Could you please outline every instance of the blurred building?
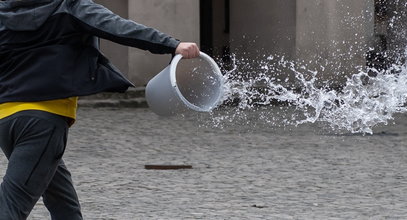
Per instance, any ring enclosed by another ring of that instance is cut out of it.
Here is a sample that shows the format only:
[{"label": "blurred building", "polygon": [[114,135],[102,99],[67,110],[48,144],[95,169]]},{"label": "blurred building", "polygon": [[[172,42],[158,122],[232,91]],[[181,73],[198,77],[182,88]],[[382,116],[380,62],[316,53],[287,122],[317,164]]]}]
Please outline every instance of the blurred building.
[{"label": "blurred building", "polygon": [[[253,59],[260,59],[265,55],[280,55],[289,60],[298,60],[305,63],[310,63],[308,68],[318,68],[318,59],[328,63],[321,74],[323,79],[330,80],[335,80],[340,84],[344,77],[336,79],[337,75],[344,75],[352,73],[352,69],[357,66],[376,65],[382,59],[387,59],[389,50],[400,52],[405,46],[405,32],[389,27],[393,25],[406,27],[405,20],[406,0],[252,0],[117,0],[113,1],[105,0],[96,0],[100,3],[122,16],[143,24],[154,27],[181,40],[198,42],[204,51],[215,57],[227,57],[232,53],[236,54],[237,58],[246,57]],[[113,62],[138,85],[145,85],[148,80],[164,68],[170,61],[171,57],[167,55],[153,55],[147,52],[102,41],[102,49]],[[396,14],[405,16],[396,21],[392,20]]]}]

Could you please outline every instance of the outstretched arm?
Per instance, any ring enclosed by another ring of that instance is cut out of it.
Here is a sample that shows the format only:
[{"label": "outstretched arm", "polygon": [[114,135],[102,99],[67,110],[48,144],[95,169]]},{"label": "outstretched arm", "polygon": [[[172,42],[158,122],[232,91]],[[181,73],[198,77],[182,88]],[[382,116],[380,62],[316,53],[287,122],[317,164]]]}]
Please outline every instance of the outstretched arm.
[{"label": "outstretched arm", "polygon": [[[131,20],[125,19],[115,14],[103,6],[95,3],[91,0],[73,0],[70,6],[69,14],[71,15],[76,22],[77,26],[83,31],[102,38],[121,44],[149,51],[156,54],[175,53],[180,41],[153,28],[142,25]],[[181,51],[191,51],[191,49],[186,49],[183,45]]]}]

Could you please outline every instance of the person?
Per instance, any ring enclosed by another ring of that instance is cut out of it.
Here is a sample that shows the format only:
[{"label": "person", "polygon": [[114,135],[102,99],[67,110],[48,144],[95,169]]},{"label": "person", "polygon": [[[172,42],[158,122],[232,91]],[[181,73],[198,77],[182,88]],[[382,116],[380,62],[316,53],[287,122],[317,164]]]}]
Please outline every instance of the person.
[{"label": "person", "polygon": [[82,219],[80,204],[71,179],[71,175],[62,159],[65,149],[69,127],[75,122],[78,97],[103,92],[124,92],[134,85],[119,72],[98,49],[98,38],[103,38],[124,45],[150,51],[155,54],[181,54],[185,58],[193,58],[199,56],[199,47],[194,43],[182,42],[157,30],[120,17],[101,5],[95,3],[91,0],[0,0],[0,147],[9,161],[0,189],[0,220],[15,220],[26,219],[41,196],[53,220],[71,220]]}]

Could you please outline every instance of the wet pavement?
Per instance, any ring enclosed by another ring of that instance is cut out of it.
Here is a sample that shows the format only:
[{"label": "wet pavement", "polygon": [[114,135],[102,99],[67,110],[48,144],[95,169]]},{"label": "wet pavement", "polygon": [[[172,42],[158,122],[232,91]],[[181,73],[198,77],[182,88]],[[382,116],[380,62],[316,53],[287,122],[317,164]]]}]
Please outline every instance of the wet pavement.
[{"label": "wet pavement", "polygon": [[[375,135],[336,134],[318,125],[307,125],[287,129],[268,127],[266,123],[255,126],[226,124],[223,128],[208,126],[207,119],[201,116],[190,116],[186,118],[160,118],[146,108],[80,108],[77,123],[71,128],[68,146],[64,159],[71,171],[81,202],[85,219],[221,219],[401,219],[407,219],[407,115],[397,115],[396,124],[375,128]],[[144,165],[191,165],[193,169],[173,170],[147,170]],[[50,219],[45,207],[39,202],[30,216],[31,220]],[[0,174],[4,174],[6,159],[0,155]],[[269,113],[277,112],[277,108],[268,108]]]}]

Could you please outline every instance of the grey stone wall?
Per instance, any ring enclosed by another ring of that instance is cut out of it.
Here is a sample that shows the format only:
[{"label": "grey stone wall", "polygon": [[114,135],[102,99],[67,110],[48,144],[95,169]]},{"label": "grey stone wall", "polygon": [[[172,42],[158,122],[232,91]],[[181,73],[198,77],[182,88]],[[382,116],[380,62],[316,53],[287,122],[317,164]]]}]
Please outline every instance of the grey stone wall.
[{"label": "grey stone wall", "polygon": [[[126,75],[128,75],[129,65],[128,47],[124,46],[102,39],[101,42],[101,49],[106,56]],[[95,2],[101,4],[110,9],[110,10],[124,18],[128,18],[128,0],[117,0],[113,1],[109,0],[96,0]]]},{"label": "grey stone wall", "polygon": [[407,44],[407,0],[387,0],[388,5],[385,9],[386,13],[385,17],[385,21],[387,28],[387,35],[386,44],[387,42],[386,48],[389,54],[389,61],[399,63],[405,61],[405,55]]},{"label": "grey stone wall", "polygon": [[[190,41],[199,43],[200,26],[199,25],[199,0],[131,0],[129,3],[129,18],[138,22],[158,29],[182,41]],[[154,55],[148,52],[137,49],[130,48],[129,53],[129,75],[131,80],[138,85],[145,85],[153,76],[157,74],[168,65],[171,60],[171,55]]]},{"label": "grey stone wall", "polygon": [[[272,0],[230,0],[230,33],[226,33],[222,30],[225,26],[224,13],[224,1],[213,0],[213,39],[214,55],[222,55],[224,47],[228,47],[239,56],[255,60],[260,55],[271,55],[275,54],[284,55],[287,60],[314,61],[316,57],[323,59],[330,64],[320,73],[322,81],[327,80],[334,80],[338,84],[342,83],[345,75],[354,73],[353,69],[357,66],[364,66],[366,62],[366,52],[377,44],[375,40],[375,31],[374,10],[375,0],[356,1],[352,0]],[[183,41],[200,42],[200,17],[199,0],[120,0],[114,1],[96,0],[119,14],[146,25],[154,27]],[[145,85],[153,76],[161,71],[170,61],[170,55],[154,55],[138,49],[123,47],[102,41],[102,48],[109,58],[138,85]],[[406,41],[398,32],[385,30],[390,37],[389,47],[395,47]],[[317,69],[319,64],[317,63],[313,66],[309,65],[310,69]],[[399,20],[400,26],[405,26],[405,20]],[[407,0],[390,0],[397,2],[404,2]],[[394,11],[400,10],[400,4],[396,7]],[[334,77],[338,75],[342,77]]]},{"label": "grey stone wall", "polygon": [[[113,1],[105,0],[96,0],[96,2],[102,4],[114,12],[125,18],[131,19],[139,23],[156,28],[161,31],[171,35],[183,41],[190,41],[199,43],[199,0],[117,0]],[[148,52],[137,49],[125,47],[114,43],[101,40],[101,49],[122,72],[129,77],[130,80],[137,85],[142,86],[146,84],[150,79],[168,65],[171,59],[171,55],[154,55]]]},{"label": "grey stone wall", "polygon": [[297,0],[296,41],[296,56],[297,60],[309,63],[308,68],[312,70],[320,70],[320,81],[331,81],[332,84],[337,85],[344,82],[345,77],[356,72],[356,67],[366,66],[366,54],[373,42],[374,28],[374,0],[365,0],[361,1],[347,0],[336,1],[322,0],[308,1],[310,0]]},{"label": "grey stone wall", "polygon": [[[336,85],[344,82],[345,76],[354,73],[356,68],[366,64],[366,52],[373,43],[374,25],[374,0],[355,1],[351,0],[332,1],[328,0],[277,0],[273,1],[263,0],[232,0],[230,4],[231,15],[230,46],[232,52],[236,53],[238,58],[247,57],[253,60],[262,59],[262,55],[275,55],[284,56],[286,60],[294,60],[306,63],[313,62],[306,67],[311,70],[319,70],[320,82],[329,81]],[[253,66],[254,70],[259,67]]]},{"label": "grey stone wall", "polygon": [[253,0],[249,1],[245,0],[232,0],[230,3],[230,43],[232,52],[237,52],[240,56],[244,53],[250,54],[254,57],[259,53],[280,53],[292,58],[295,50],[296,24],[296,0]]}]

